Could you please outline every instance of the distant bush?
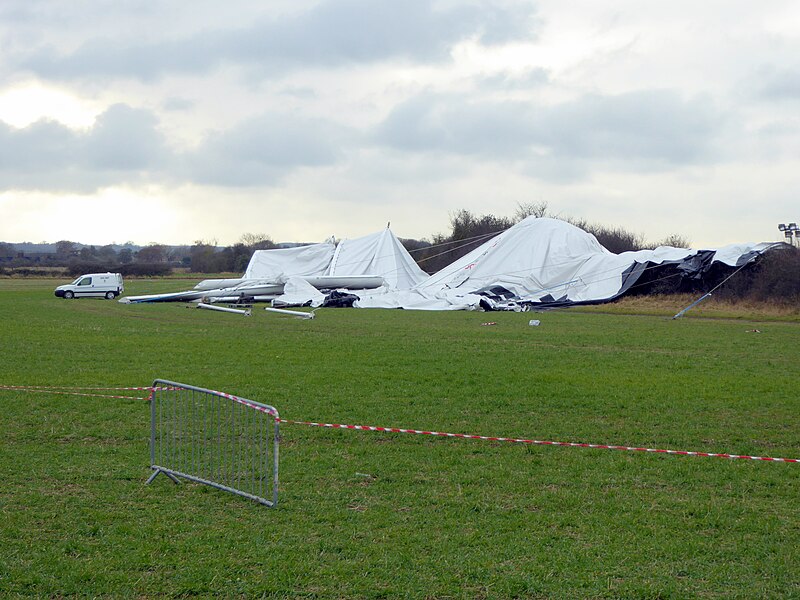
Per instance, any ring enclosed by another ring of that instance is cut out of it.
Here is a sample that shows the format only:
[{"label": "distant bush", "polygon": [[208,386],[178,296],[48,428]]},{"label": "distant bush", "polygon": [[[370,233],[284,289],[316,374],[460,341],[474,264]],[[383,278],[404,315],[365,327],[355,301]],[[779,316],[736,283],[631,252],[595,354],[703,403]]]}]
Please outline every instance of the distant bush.
[{"label": "distant bush", "polygon": [[643,249],[646,245],[643,235],[631,232],[621,227],[610,227],[598,225],[587,225],[584,229],[595,236],[599,243],[611,252],[618,254],[629,251],[635,251]]},{"label": "distant bush", "polygon": [[627,291],[627,295],[666,295],[697,292],[699,283],[688,279],[678,270],[677,265],[664,264],[655,268],[647,268]]},{"label": "distant bush", "polygon": [[456,211],[450,215],[451,233],[433,235],[431,241],[403,240],[405,246],[414,256],[420,267],[429,273],[433,273],[451,264],[504,230],[530,216],[560,219],[595,236],[599,243],[611,252],[616,254],[664,245],[688,247],[688,240],[682,236],[675,234],[656,244],[651,244],[646,241],[643,234],[635,233],[620,226],[614,227],[591,223],[585,220],[556,214],[550,211],[547,202],[519,203],[513,218],[499,217],[490,214],[478,216],[465,209]]},{"label": "distant bush", "polygon": [[66,270],[68,275],[77,276],[88,273],[94,273],[114,271],[116,267],[112,265],[105,264],[92,261],[88,262],[80,261],[73,261],[68,265]]},{"label": "distant bush", "polygon": [[744,269],[738,274],[723,285],[716,294],[720,297],[733,300],[740,299],[748,299],[760,301],[800,303],[800,249],[786,245],[767,252],[752,265]]},{"label": "distant bush", "polygon": [[26,277],[63,277],[68,276],[65,270],[51,267],[16,267],[12,268],[0,269],[0,274],[11,276]]},{"label": "distant bush", "polygon": [[678,248],[691,248],[691,241],[686,237],[680,234],[672,234],[654,244],[653,247],[666,246]]},{"label": "distant bush", "polygon": [[95,262],[73,262],[68,266],[67,273],[72,276],[76,276],[88,273],[111,272],[117,272],[125,276],[163,276],[172,273],[172,267],[166,263],[133,263],[121,265],[108,264]]},{"label": "distant bush", "polygon": [[477,216],[464,208],[450,215],[451,231],[449,235],[438,234],[433,236],[432,243],[427,248],[421,247],[415,250],[415,258],[421,268],[429,273],[433,273],[449,265],[470,252],[501,232],[515,224],[512,219],[490,215]]},{"label": "distant bush", "polygon": [[[617,254],[628,251],[636,251],[648,247],[643,235],[629,231],[620,226],[616,227],[590,223],[584,219],[563,216],[550,212],[547,202],[537,203],[519,203],[513,221],[518,222],[529,216],[556,218],[567,222],[595,236],[599,243],[608,250]],[[679,239],[684,239],[679,236],[670,236]]]},{"label": "distant bush", "polygon": [[630,295],[702,294],[714,289],[714,296],[729,301],[738,301],[743,300],[784,304],[789,303],[800,304],[800,249],[787,246],[783,246],[767,252],[737,272],[738,267],[732,267],[719,263],[714,263],[699,277],[685,276],[676,265],[667,264],[660,267],[646,270],[629,290]]},{"label": "distant bush", "polygon": [[163,276],[168,275],[173,271],[170,265],[163,263],[133,263],[116,267],[116,272],[120,273],[124,276]]}]

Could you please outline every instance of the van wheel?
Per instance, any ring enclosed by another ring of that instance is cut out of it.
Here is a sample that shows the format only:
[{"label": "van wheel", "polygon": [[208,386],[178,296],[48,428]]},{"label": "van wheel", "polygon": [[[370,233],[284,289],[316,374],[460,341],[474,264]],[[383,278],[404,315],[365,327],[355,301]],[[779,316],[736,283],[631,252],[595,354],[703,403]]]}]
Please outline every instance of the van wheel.
[{"label": "van wheel", "polygon": [[70,299],[74,298],[74,294],[73,292],[68,290],[64,292],[64,298],[66,299]]},{"label": "van wheel", "polygon": [[109,300],[113,300],[115,298],[115,294],[113,291],[109,291],[105,293],[105,298]]}]

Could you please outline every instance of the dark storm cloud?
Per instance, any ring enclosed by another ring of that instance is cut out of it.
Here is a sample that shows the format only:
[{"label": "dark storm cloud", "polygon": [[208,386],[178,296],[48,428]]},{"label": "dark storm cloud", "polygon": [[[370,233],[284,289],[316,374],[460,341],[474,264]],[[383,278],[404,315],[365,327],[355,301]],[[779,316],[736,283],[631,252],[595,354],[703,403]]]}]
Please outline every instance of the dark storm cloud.
[{"label": "dark storm cloud", "polygon": [[[459,155],[476,155],[490,159],[535,161],[536,157],[574,161],[592,161],[605,164],[617,162],[626,169],[654,169],[706,160],[712,151],[714,138],[724,124],[706,101],[681,99],[677,94],[667,91],[643,91],[612,96],[588,95],[573,101],[551,106],[517,101],[465,101],[456,96],[422,95],[399,105],[374,131],[373,139],[376,143],[406,152],[442,152]],[[543,165],[551,162],[542,158]]]},{"label": "dark storm cloud", "polygon": [[19,68],[31,70],[39,75],[56,79],[104,77],[128,77],[149,80],[171,73],[204,73],[223,63],[237,64],[254,68],[265,77],[296,67],[335,66],[395,59],[434,61],[447,59],[453,44],[468,38],[475,38],[486,44],[498,44],[517,39],[530,39],[536,36],[531,3],[499,5],[492,2],[457,2],[441,7],[428,0],[330,0],[318,4],[303,13],[271,19],[261,19],[244,28],[206,30],[184,38],[144,42],[132,39],[130,31],[118,35],[93,37],[71,52],[64,53],[54,46],[39,46],[30,50],[18,51],[8,59]]}]

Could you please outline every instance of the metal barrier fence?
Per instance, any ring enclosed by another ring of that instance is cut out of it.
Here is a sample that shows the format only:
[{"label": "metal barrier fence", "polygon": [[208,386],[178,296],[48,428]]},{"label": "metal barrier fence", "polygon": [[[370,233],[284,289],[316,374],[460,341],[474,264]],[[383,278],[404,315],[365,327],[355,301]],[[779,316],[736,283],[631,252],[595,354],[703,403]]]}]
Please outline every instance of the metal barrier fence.
[{"label": "metal barrier fence", "polygon": [[278,471],[279,415],[274,407],[228,394],[170,381],[157,379],[153,384],[151,396],[151,424],[150,457],[151,467],[154,471],[147,481],[149,485],[159,473],[163,473],[175,483],[179,483],[178,477],[201,483],[251,499],[270,507],[276,506],[278,499]]}]

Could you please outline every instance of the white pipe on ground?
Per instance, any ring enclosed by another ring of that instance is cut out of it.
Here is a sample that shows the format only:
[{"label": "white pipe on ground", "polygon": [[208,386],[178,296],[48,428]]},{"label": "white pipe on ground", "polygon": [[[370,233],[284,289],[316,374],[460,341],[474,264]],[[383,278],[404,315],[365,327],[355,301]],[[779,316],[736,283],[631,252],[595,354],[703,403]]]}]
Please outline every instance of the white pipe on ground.
[{"label": "white pipe on ground", "polygon": [[229,308],[207,304],[201,302],[196,305],[197,308],[213,310],[217,311],[226,312],[245,315],[246,316],[250,316],[251,312],[249,309],[245,310]]},{"label": "white pipe on ground", "polygon": [[265,310],[271,312],[290,315],[298,318],[305,319],[314,319],[315,317],[314,311],[309,312],[297,311],[267,307],[266,306]]}]

